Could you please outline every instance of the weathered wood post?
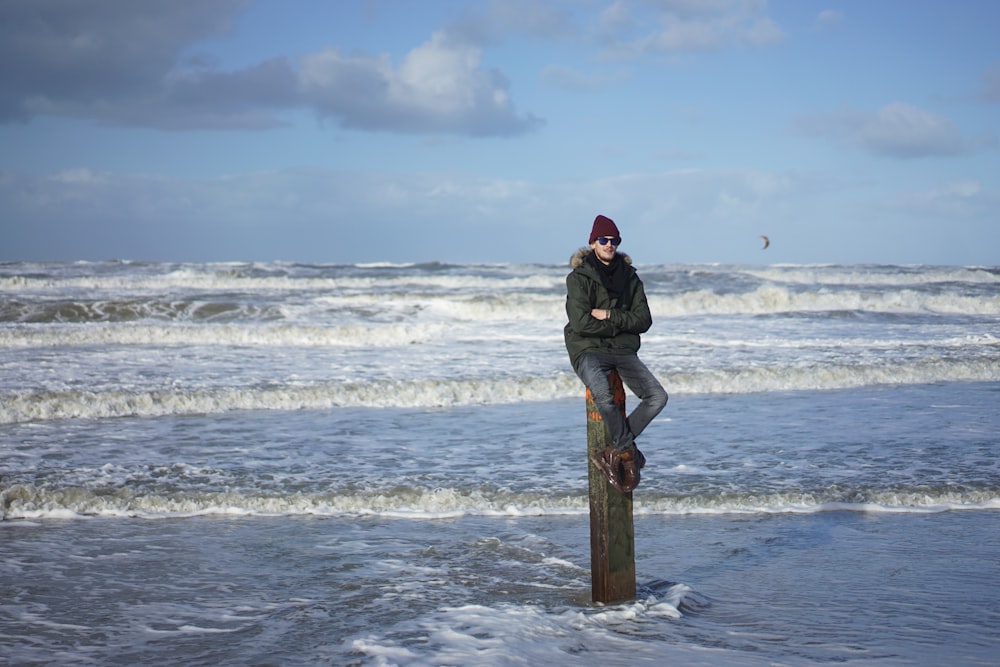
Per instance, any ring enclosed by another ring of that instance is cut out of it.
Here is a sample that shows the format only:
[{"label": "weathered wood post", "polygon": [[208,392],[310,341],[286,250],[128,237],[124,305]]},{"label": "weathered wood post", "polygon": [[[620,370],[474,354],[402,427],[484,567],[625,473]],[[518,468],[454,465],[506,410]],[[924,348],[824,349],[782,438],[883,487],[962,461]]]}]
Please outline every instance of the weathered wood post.
[{"label": "weathered wood post", "polygon": [[[634,550],[634,531],[631,493],[623,494],[610,484],[602,471],[590,462],[590,458],[612,444],[611,436],[588,389],[586,393],[589,487],[591,542],[592,601],[606,603],[633,599],[636,592]],[[618,372],[612,372],[609,380],[616,404],[625,414],[625,392]]]}]

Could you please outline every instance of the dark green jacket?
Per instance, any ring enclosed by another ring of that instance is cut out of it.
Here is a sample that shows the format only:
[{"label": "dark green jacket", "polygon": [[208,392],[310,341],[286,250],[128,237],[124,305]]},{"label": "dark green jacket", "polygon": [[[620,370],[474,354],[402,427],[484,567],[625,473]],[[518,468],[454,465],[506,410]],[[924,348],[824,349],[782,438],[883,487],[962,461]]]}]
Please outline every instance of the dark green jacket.
[{"label": "dark green jacket", "polygon": [[[643,286],[627,254],[619,253],[625,263],[628,276],[625,290],[620,299],[613,301],[601,281],[596,269],[583,259],[594,251],[588,246],[575,252],[570,261],[573,271],[566,277],[567,289],[566,307],[568,322],[564,330],[565,343],[574,369],[585,352],[593,351],[617,354],[635,354],[640,348],[640,335],[650,328],[652,320]],[[609,320],[598,320],[590,315],[593,308],[611,310],[611,315]]]}]

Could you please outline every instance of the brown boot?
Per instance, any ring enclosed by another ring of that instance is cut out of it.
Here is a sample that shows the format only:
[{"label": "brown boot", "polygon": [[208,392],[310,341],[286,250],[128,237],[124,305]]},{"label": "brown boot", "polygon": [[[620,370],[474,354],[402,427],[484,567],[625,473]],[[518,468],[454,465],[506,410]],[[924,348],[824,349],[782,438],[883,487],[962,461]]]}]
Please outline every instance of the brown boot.
[{"label": "brown boot", "polygon": [[636,459],[638,463],[638,467],[641,469],[645,467],[646,463],[646,459],[642,452],[635,446],[635,451]]},{"label": "brown boot", "polygon": [[621,481],[621,490],[626,493],[632,492],[640,483],[640,468],[644,461],[644,457],[640,460],[641,454],[637,449],[633,448],[620,454],[622,474]]},{"label": "brown boot", "polygon": [[621,478],[621,455],[612,447],[608,447],[597,454],[591,457],[591,461],[598,469],[602,471],[611,485],[622,493],[626,493],[622,485]]}]

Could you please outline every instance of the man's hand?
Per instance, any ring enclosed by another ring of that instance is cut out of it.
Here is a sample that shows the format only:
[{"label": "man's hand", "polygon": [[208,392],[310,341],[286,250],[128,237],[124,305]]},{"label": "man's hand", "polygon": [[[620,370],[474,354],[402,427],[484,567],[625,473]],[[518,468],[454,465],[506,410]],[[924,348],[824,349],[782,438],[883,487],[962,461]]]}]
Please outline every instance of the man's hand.
[{"label": "man's hand", "polygon": [[592,317],[596,319],[601,321],[609,319],[610,315],[610,311],[605,309],[593,309],[591,312]]}]

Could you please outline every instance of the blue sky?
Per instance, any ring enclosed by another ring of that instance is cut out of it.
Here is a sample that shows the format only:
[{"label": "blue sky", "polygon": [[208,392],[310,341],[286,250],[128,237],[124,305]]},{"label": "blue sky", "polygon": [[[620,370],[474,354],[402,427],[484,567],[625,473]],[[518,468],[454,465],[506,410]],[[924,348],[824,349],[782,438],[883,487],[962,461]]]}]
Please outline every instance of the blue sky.
[{"label": "blue sky", "polygon": [[4,0],[0,5],[0,260],[100,260],[374,262],[564,262],[586,239],[595,214],[613,217],[635,262],[1000,264],[1000,4],[989,0],[818,0],[371,0],[367,1],[269,0]]}]

